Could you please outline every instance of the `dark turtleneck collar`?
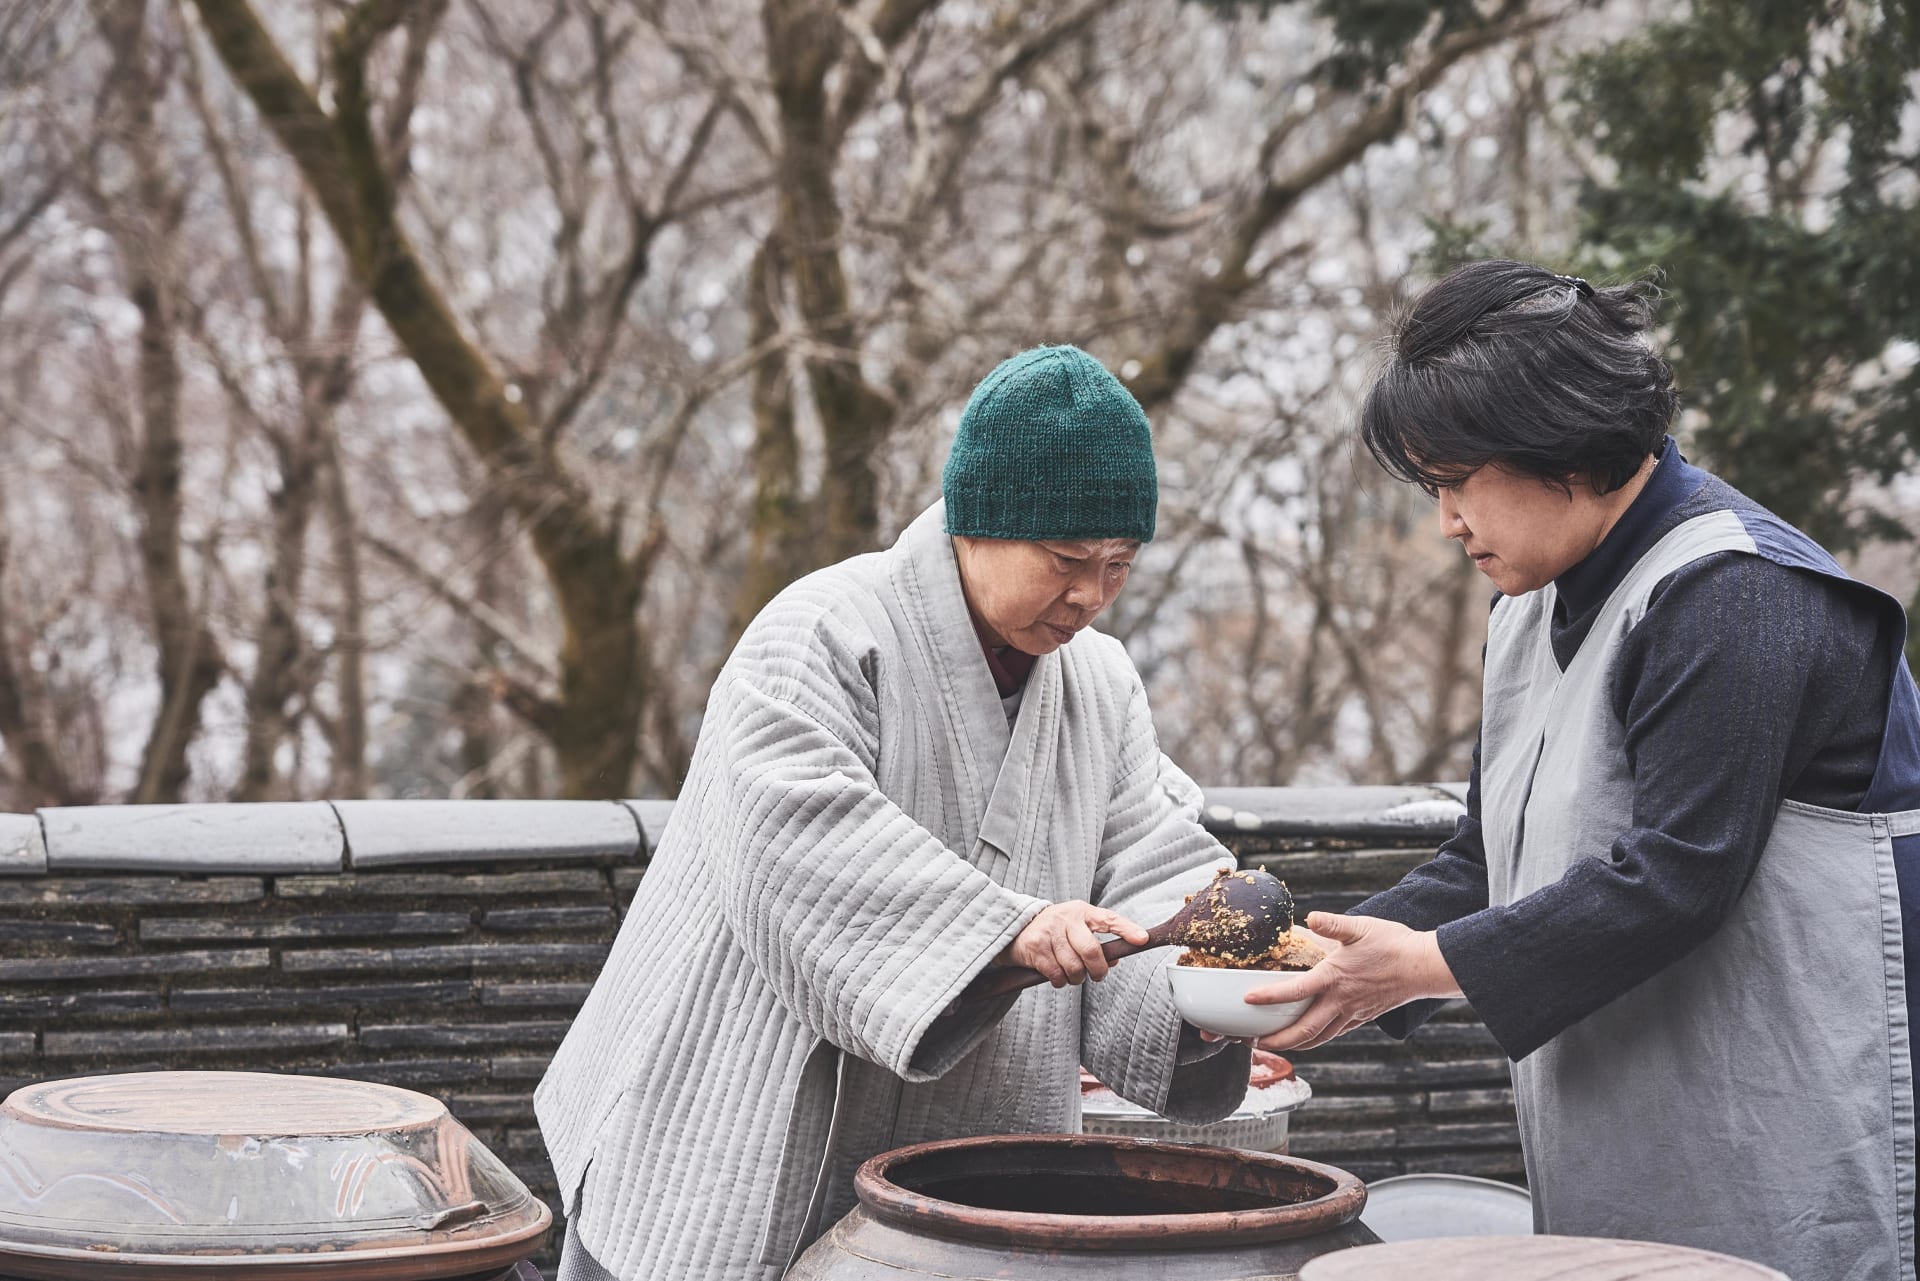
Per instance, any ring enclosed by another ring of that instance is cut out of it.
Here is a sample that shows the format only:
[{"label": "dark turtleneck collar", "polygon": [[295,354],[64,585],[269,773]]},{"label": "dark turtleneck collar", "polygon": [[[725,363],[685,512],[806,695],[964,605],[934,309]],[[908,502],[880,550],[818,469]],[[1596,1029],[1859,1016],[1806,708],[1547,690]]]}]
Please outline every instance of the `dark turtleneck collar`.
[{"label": "dark turtleneck collar", "polygon": [[1657,463],[1647,483],[1592,553],[1555,579],[1556,597],[1551,641],[1563,671],[1586,636],[1600,608],[1637,562],[1678,522],[1679,507],[1699,488],[1706,475],[1687,463],[1671,436],[1664,438]]}]

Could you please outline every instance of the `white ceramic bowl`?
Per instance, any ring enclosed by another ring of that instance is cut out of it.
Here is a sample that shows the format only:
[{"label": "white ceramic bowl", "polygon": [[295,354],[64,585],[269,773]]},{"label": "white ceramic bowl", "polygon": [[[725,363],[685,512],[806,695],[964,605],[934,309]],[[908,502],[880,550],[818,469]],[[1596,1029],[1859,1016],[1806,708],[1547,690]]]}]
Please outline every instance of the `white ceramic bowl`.
[{"label": "white ceramic bowl", "polygon": [[1283,972],[1174,965],[1168,968],[1175,1004],[1186,1021],[1201,1029],[1235,1037],[1257,1037],[1276,1032],[1292,1024],[1312,1001],[1307,1000],[1271,1005],[1248,1005],[1243,998],[1248,991],[1276,982]]}]

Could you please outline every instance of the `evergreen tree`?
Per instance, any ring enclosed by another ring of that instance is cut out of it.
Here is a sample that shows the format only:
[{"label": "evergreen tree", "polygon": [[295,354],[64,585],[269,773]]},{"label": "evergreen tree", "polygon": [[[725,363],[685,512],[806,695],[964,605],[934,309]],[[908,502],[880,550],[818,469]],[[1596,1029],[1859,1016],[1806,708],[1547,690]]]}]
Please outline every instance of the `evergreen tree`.
[{"label": "evergreen tree", "polygon": [[1815,0],[1691,0],[1669,19],[1574,61],[1569,92],[1576,117],[1613,172],[1581,194],[1583,250],[1601,274],[1657,268],[1665,277],[1670,348],[1686,404],[1689,443],[1725,478],[1838,551],[1875,539],[1911,539],[1916,532],[1857,499],[1860,480],[1886,481],[1913,468],[1920,443],[1920,193],[1912,121],[1920,67],[1920,10],[1904,0],[1869,5]]},{"label": "evergreen tree", "polygon": [[[1663,19],[1572,59],[1565,93],[1575,121],[1601,162],[1579,195],[1578,270],[1610,279],[1655,271],[1666,290],[1666,337],[1687,412],[1681,434],[1702,462],[1838,552],[1876,540],[1911,542],[1920,528],[1861,496],[1860,483],[1911,475],[1920,459],[1920,46],[1920,0],[1676,0]],[[1490,6],[1463,0],[1316,0],[1310,10],[1331,25],[1338,42],[1320,74],[1337,85],[1379,83],[1424,30],[1456,30],[1489,20]],[[1535,246],[1484,244],[1485,225],[1437,223],[1425,260],[1436,272],[1467,255],[1540,256]],[[1278,0],[1202,0],[1225,13],[1271,10]],[[1908,650],[1920,662],[1920,632]]]}]

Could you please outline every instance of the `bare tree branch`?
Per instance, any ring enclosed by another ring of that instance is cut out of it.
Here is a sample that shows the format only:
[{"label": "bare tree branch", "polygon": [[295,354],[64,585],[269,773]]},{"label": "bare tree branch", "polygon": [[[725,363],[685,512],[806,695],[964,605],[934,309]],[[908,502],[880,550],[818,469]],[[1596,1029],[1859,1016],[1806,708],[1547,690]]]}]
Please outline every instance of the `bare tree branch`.
[{"label": "bare tree branch", "polygon": [[940,0],[884,0],[870,24],[863,22],[852,8],[843,8],[838,16],[852,35],[860,56],[844,62],[838,98],[831,111],[830,139],[836,151],[843,137],[866,109],[873,95],[883,86],[889,71],[889,61],[897,48],[925,15],[937,8]]},{"label": "bare tree branch", "polygon": [[116,240],[131,301],[139,314],[139,428],[129,481],[141,514],[140,546],[158,661],[160,701],[144,751],[134,800],[145,803],[180,800],[190,773],[186,750],[198,732],[202,704],[225,673],[224,655],[196,604],[206,598],[190,589],[183,558],[182,441],[180,434],[181,373],[177,343],[179,308],[175,260],[183,195],[169,180],[154,116],[167,87],[149,63],[146,5],[95,0],[95,21],[112,56],[109,118],[131,161],[134,188],[131,219],[108,216],[108,224]]},{"label": "bare tree branch", "polygon": [[556,742],[568,795],[624,794],[632,771],[639,714],[646,697],[638,669],[636,612],[642,587],[638,566],[620,548],[618,531],[599,518],[584,485],[547,450],[489,362],[461,332],[442,294],[431,282],[397,221],[393,189],[373,136],[366,62],[376,44],[409,16],[407,0],[363,0],[334,39],[331,57],[337,106],[332,117],[323,111],[268,36],[246,0],[195,0],[215,47],[299,166],[376,305],[467,442],[486,462],[507,501],[525,525],[559,602],[567,633],[560,653],[563,717]]},{"label": "bare tree branch", "polygon": [[[1171,399],[1188,376],[1201,349],[1261,277],[1250,264],[1269,232],[1297,207],[1301,199],[1360,158],[1369,148],[1396,135],[1404,127],[1410,105],[1457,63],[1483,50],[1537,31],[1559,19],[1559,14],[1526,15],[1525,0],[1508,0],[1493,20],[1440,37],[1423,59],[1377,95],[1350,124],[1301,162],[1269,177],[1230,230],[1216,271],[1193,280],[1164,340],[1155,349],[1134,353],[1140,370],[1125,381],[1150,416]],[[1300,123],[1299,113],[1288,113],[1270,131],[1260,148],[1263,162],[1270,163]]]},{"label": "bare tree branch", "polygon": [[404,547],[372,533],[362,533],[362,541],[370,547],[491,639],[531,666],[545,678],[557,682],[560,678],[560,664],[541,644],[523,633],[508,619],[484,602],[455,590],[445,572],[429,569]]}]

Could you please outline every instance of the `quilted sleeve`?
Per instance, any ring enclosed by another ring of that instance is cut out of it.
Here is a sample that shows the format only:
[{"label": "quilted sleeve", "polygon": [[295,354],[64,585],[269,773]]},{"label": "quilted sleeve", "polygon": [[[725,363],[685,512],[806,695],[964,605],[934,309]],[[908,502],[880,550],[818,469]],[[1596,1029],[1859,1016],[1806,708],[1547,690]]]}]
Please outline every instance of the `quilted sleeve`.
[{"label": "quilted sleeve", "polygon": [[[1159,750],[1144,691],[1136,682],[1125,719],[1118,779],[1110,799],[1092,900],[1149,927],[1174,914],[1187,894],[1205,886],[1219,867],[1233,864],[1233,856],[1200,825],[1201,794],[1197,786]],[[1174,947],[1122,959],[1102,982],[1088,984],[1082,1015],[1083,1063],[1119,1095],[1175,1120],[1196,1125],[1228,1115],[1245,1097],[1251,1066],[1251,1046],[1236,1043],[1208,1057],[1182,1065],[1178,1063],[1182,1024],[1165,970],[1177,959]]]},{"label": "quilted sleeve", "polygon": [[[982,1004],[962,1017],[939,1018],[951,1000],[1045,906],[1044,901],[1005,889],[942,843],[881,792],[876,780],[877,712],[852,660],[829,651],[821,662],[731,665],[709,706],[706,733],[718,734],[723,761],[700,808],[707,821],[724,826],[725,839],[707,841],[722,914],[758,971],[803,1024],[832,1043],[911,1080],[935,1079],[963,1057],[1007,1010],[1011,998]],[[938,1018],[937,1044],[922,1045]]]}]

